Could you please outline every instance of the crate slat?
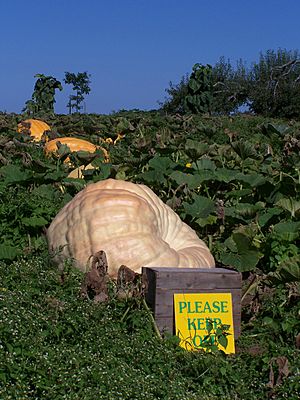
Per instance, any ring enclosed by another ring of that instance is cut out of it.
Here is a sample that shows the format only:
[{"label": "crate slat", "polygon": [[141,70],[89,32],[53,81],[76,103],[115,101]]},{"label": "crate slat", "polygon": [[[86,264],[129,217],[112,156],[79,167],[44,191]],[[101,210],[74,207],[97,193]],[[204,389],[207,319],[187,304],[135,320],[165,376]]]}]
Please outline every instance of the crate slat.
[{"label": "crate slat", "polygon": [[232,293],[233,317],[235,339],[238,338],[241,332],[241,289],[242,277],[240,273],[222,268],[203,269],[201,268],[188,268],[144,267],[142,271],[148,283],[145,295],[147,302],[153,311],[155,320],[159,329],[162,333],[167,332],[175,335],[175,328],[174,305],[173,301],[175,293]]}]

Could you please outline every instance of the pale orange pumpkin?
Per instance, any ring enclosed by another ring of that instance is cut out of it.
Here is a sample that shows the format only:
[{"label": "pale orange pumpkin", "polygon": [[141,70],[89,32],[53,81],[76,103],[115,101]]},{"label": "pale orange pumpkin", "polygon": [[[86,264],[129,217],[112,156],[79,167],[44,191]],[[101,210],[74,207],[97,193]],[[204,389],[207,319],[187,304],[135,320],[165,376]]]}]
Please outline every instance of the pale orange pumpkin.
[{"label": "pale orange pumpkin", "polygon": [[67,178],[72,178],[81,179],[84,177],[83,172],[84,171],[88,170],[92,170],[96,168],[90,163],[91,164],[86,165],[82,165],[78,167],[73,170],[68,174]]},{"label": "pale orange pumpkin", "polygon": [[51,129],[49,125],[45,122],[40,120],[34,119],[26,119],[18,124],[17,127],[17,131],[22,134],[26,134],[32,136],[34,141],[41,141],[43,135],[45,131],[50,131]]},{"label": "pale orange pumpkin", "polygon": [[116,278],[119,267],[123,264],[137,272],[141,272],[141,267],[153,266],[170,267],[211,268],[215,266],[214,259],[206,244],[198,236],[194,230],[181,220],[179,216],[167,205],[147,186],[120,180],[109,179],[90,184],[65,205],[52,222],[47,231],[47,238],[50,252],[54,253],[54,260],[60,265],[67,259],[72,259],[75,267],[83,271],[89,270],[91,257],[101,250],[105,251],[108,262],[108,274]]}]

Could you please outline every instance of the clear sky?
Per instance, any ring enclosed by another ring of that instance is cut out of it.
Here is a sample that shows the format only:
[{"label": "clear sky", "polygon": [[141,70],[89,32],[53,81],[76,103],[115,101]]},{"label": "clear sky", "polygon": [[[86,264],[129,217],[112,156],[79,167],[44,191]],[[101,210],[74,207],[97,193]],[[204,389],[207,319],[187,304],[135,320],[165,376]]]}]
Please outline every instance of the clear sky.
[{"label": "clear sky", "polygon": [[136,108],[146,110],[158,108],[158,102],[164,100],[169,82],[178,83],[183,75],[190,73],[194,63],[215,64],[222,55],[234,64],[241,58],[250,66],[252,62],[258,61],[260,52],[272,49],[300,50],[300,0],[294,0],[105,0],[0,0],[0,56],[1,60],[0,87],[0,111],[20,113],[26,101],[31,98],[35,81],[34,75],[40,73],[53,76],[63,83],[64,90],[56,93],[55,112],[67,113],[66,106],[71,89],[70,85],[66,86],[63,82],[65,72],[88,72],[91,76],[91,92],[85,99],[87,112],[108,114],[113,111]]}]

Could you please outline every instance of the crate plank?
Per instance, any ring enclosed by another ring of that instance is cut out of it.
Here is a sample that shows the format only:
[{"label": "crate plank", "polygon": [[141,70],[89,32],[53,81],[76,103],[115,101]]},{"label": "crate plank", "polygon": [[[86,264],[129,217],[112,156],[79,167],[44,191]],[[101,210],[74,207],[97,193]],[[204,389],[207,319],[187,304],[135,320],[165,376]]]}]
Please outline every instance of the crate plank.
[{"label": "crate plank", "polygon": [[233,315],[233,319],[235,335],[236,340],[241,332],[241,286],[242,278],[240,273],[230,270],[222,268],[203,269],[201,268],[177,268],[153,267],[151,268],[143,268],[142,272],[146,279],[147,283],[147,289],[145,294],[146,300],[153,311],[155,320],[159,329],[162,333],[167,332],[175,335],[174,309],[174,305],[173,301],[175,293],[232,293]]}]

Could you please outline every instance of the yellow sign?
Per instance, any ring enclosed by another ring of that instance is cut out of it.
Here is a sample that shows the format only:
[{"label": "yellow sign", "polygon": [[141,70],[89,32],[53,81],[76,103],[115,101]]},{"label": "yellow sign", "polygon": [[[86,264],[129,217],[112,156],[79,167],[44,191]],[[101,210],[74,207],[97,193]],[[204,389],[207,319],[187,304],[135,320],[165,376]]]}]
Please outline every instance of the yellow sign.
[{"label": "yellow sign", "polygon": [[235,353],[234,332],[233,322],[232,303],[231,293],[194,293],[184,294],[174,294],[175,324],[176,330],[176,334],[180,339],[180,346],[188,350],[196,350],[198,349],[211,350],[218,348],[222,350],[226,353]]}]

